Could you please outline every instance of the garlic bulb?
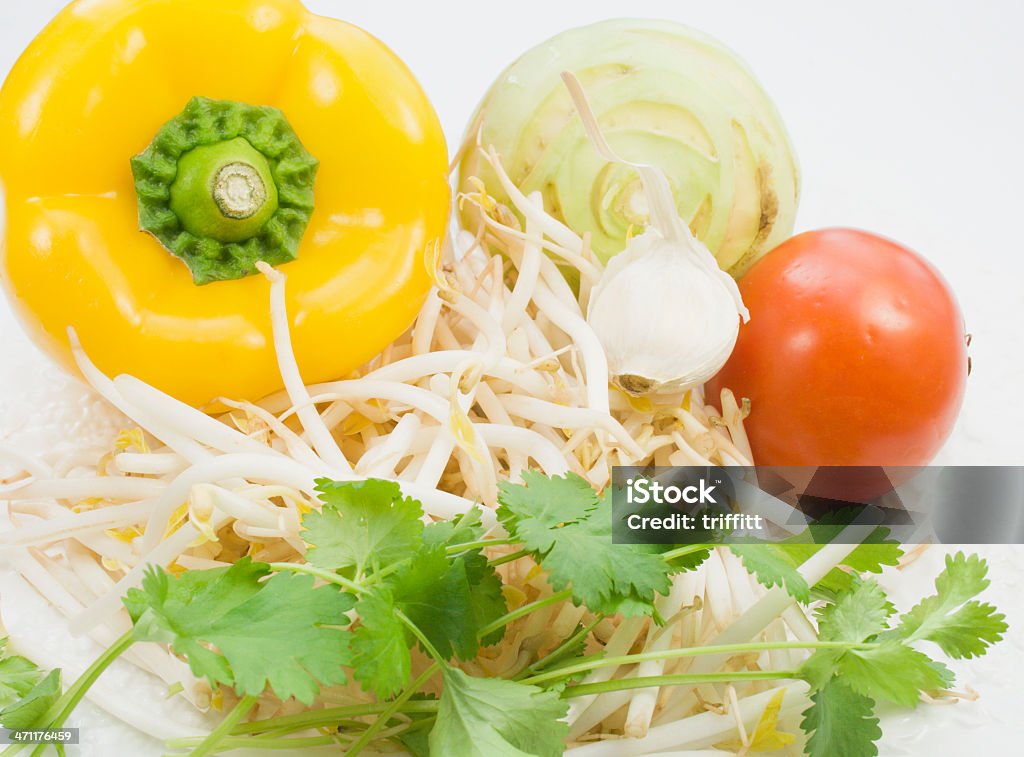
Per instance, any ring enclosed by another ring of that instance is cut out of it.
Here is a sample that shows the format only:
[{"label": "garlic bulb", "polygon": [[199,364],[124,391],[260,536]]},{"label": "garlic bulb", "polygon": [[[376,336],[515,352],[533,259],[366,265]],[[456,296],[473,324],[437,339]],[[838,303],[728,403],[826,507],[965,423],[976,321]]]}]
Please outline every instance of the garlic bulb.
[{"label": "garlic bulb", "polygon": [[669,182],[657,167],[621,160],[606,143],[576,78],[566,72],[563,77],[594,147],[607,159],[636,169],[640,174],[649,210],[650,224],[642,234],[629,240],[626,249],[611,259],[590,296],[587,319],[605,350],[613,383],[633,395],[679,392],[697,386],[713,376],[723,366],[734,348],[741,319],[750,320],[735,281],[720,268],[714,256],[693,234],[678,214]]},{"label": "garlic bulb", "polygon": [[722,272],[708,250],[692,236],[686,243],[665,239],[658,230],[652,228],[631,240],[626,250],[610,260],[597,286],[592,290],[587,319],[605,349],[612,381],[625,391],[635,395],[681,391],[703,383],[722,367],[733,349],[739,331],[740,311],[728,284],[736,285],[728,275]]}]

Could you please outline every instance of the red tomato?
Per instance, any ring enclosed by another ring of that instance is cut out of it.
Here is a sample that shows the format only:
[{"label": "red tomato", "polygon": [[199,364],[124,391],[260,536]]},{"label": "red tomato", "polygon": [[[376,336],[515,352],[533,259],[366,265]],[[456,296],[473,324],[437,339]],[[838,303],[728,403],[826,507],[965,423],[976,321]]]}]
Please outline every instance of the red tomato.
[{"label": "red tomato", "polygon": [[831,229],[802,233],[785,242],[753,266],[738,284],[752,319],[741,328],[736,348],[724,369],[709,382],[707,397],[716,404],[723,386],[750,400],[752,411],[746,423],[756,464],[781,466],[844,465],[927,465],[950,433],[962,401],[967,375],[967,357],[963,319],[955,298],[940,274],[919,255],[889,240],[858,230]]}]

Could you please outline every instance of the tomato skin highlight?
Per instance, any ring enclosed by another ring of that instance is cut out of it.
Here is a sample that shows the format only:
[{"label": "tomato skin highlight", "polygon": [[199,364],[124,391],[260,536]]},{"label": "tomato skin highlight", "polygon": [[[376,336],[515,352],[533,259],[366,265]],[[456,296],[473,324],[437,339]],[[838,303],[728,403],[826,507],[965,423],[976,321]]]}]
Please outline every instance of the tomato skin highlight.
[{"label": "tomato skin highlight", "polygon": [[791,238],[754,265],[738,284],[752,320],[741,327],[737,345],[725,367],[707,384],[707,397],[715,405],[723,387],[751,400],[751,413],[745,424],[756,464],[773,466],[856,465],[917,466],[932,460],[950,434],[962,402],[967,376],[967,351],[963,318],[952,292],[937,270],[919,255],[887,239],[862,231],[842,228],[807,232]]}]

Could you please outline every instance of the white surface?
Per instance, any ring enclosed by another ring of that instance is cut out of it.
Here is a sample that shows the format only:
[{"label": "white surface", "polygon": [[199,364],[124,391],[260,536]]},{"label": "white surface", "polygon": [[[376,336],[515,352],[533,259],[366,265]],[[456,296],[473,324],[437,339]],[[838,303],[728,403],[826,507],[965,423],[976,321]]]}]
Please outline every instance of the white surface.
[{"label": "white surface", "polygon": [[[528,0],[499,4],[478,1],[428,3],[308,1],[313,10],[340,15],[379,36],[409,63],[434,101],[454,150],[471,110],[497,72],[523,50],[570,26],[618,15],[660,16],[683,21],[721,38],[749,62],[777,104],[792,135],[802,167],[804,185],[797,230],[833,225],[857,226],[890,236],[918,250],[938,266],[956,290],[972,334],[974,369],[960,422],[941,461],[964,464],[1024,464],[1019,428],[1024,424],[1024,404],[1018,400],[1024,376],[1019,325],[1024,318],[1024,261],[1019,242],[1024,156],[1019,137],[1024,109],[1019,72],[1024,71],[1024,48],[1017,37],[1024,22],[1023,3],[883,2],[876,0],[843,5],[815,2],[658,2],[654,0],[566,2]],[[1011,617],[1013,637],[987,658],[967,664],[963,681],[982,692],[983,700],[889,719],[883,755],[956,754],[966,751],[1010,752],[1022,730],[1017,722],[1024,700],[1018,680],[1024,673],[1024,612],[1020,598],[1024,549],[986,549],[993,563],[993,600]],[[95,409],[95,401],[40,357],[16,327],[4,303],[0,304],[0,441],[38,447],[52,443],[58,429],[71,429],[76,439],[102,438],[112,427]],[[36,0],[29,3],[0,2],[0,74],[4,73],[31,38],[64,2]],[[934,571],[915,568],[926,584]],[[82,722],[97,722],[86,709]]]}]

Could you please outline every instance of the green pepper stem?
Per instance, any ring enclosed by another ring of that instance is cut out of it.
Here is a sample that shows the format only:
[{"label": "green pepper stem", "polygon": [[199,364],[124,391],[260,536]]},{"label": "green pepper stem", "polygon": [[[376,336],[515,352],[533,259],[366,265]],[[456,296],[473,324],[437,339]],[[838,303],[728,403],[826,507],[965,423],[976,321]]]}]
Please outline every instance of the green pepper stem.
[{"label": "green pepper stem", "polygon": [[278,208],[278,193],[267,159],[253,148],[245,138],[239,138],[194,148],[179,158],[177,176],[170,188],[170,208],[176,215],[183,228],[195,235],[222,243],[240,242],[255,236]]},{"label": "green pepper stem", "polygon": [[196,284],[235,279],[254,274],[260,261],[276,267],[295,259],[314,206],[314,184],[319,162],[307,152],[282,112],[270,107],[196,97],[176,116],[162,126],[147,149],[131,159],[142,230],[150,233],[171,253],[187,263]]},{"label": "green pepper stem", "polygon": [[249,218],[257,214],[266,204],[268,197],[267,186],[259,172],[253,165],[237,162],[224,165],[218,171],[213,181],[212,194],[215,203],[220,211],[225,217],[240,220]]}]

